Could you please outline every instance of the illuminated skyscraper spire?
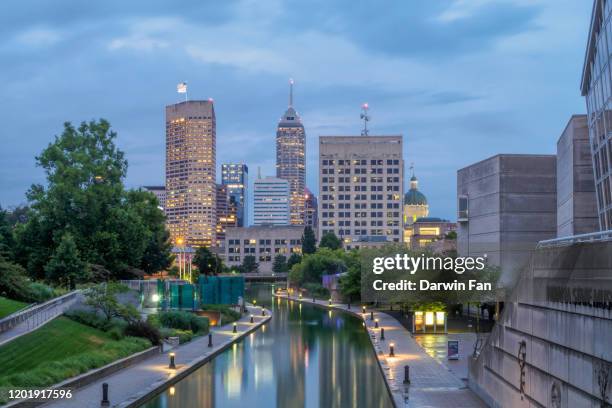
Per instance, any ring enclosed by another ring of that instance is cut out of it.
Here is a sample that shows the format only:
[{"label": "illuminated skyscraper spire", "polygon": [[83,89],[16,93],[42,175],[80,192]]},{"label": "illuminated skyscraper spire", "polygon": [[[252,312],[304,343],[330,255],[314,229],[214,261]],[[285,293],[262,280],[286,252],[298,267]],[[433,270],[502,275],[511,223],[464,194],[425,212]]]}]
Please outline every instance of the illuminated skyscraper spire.
[{"label": "illuminated skyscraper spire", "polygon": [[293,107],[293,89],[294,81],[295,80],[291,79],[289,81],[290,88],[289,97],[289,105],[288,105],[290,108]]}]

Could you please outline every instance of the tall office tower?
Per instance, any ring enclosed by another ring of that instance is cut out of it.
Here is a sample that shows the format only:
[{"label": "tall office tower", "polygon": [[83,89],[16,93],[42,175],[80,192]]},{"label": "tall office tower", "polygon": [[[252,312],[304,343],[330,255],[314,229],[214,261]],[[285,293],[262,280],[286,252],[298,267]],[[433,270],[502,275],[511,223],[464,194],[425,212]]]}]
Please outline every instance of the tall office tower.
[{"label": "tall office tower", "polygon": [[216,223],[216,120],[212,101],[187,101],[166,106],[166,216],[172,242],[194,247],[215,245]]},{"label": "tall office tower", "polygon": [[248,168],[246,164],[241,164],[227,163],[222,165],[222,183],[228,187],[228,194],[233,200],[236,206],[237,226],[240,227],[246,227],[248,224]]},{"label": "tall office tower", "polygon": [[318,228],[318,204],[317,197],[306,187],[304,192],[305,204],[305,220],[304,225],[309,226],[313,228]]},{"label": "tall office tower", "polygon": [[287,180],[271,177],[266,177],[255,180],[254,185],[254,225],[289,225],[289,184]]},{"label": "tall office tower", "polygon": [[216,184],[216,213],[217,217],[216,234],[217,247],[223,247],[225,242],[226,229],[229,227],[237,227],[237,208],[234,197],[230,195],[228,186],[223,184]]},{"label": "tall office tower", "polygon": [[597,199],[599,226],[601,230],[612,230],[612,165],[612,82],[610,78],[612,71],[612,55],[609,51],[612,40],[612,22],[609,18],[612,14],[612,1],[595,0],[593,9],[582,76],[581,93],[585,96],[588,114],[588,123]]},{"label": "tall office tower", "polygon": [[319,236],[331,231],[343,239],[345,248],[349,249],[370,246],[376,246],[389,242],[401,242],[403,229],[402,221],[403,175],[403,136],[320,136],[319,141]]},{"label": "tall office tower", "polygon": [[290,80],[290,88],[289,105],[278,125],[276,139],[276,177],[289,181],[290,191],[290,222],[294,225],[300,225],[304,224],[304,199],[305,177],[305,130],[300,118],[293,106],[293,80]]}]

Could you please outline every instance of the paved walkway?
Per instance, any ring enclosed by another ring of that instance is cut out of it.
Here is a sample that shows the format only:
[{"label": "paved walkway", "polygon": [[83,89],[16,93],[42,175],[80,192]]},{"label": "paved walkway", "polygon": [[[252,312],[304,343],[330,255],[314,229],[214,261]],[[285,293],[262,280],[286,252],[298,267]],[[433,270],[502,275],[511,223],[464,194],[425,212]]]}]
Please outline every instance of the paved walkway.
[{"label": "paved walkway", "polygon": [[[33,306],[41,309],[31,316],[30,316],[25,320],[8,330],[0,334],[0,346],[1,346],[9,342],[38,328],[61,315],[74,304],[83,298],[79,295],[78,295],[73,298],[64,302],[57,304],[50,304],[48,307],[43,304],[39,306]],[[53,298],[50,302],[54,301]]]},{"label": "paved walkway", "polygon": [[[102,395],[102,383],[109,383],[109,398],[111,407],[126,407],[141,397],[160,387],[173,383],[177,376],[181,377],[191,370],[197,364],[212,357],[222,349],[268,321],[271,317],[270,311],[266,309],[266,316],[261,316],[261,307],[248,307],[248,313],[237,322],[237,333],[232,333],[232,323],[211,331],[213,339],[213,347],[208,348],[208,336],[199,337],[172,350],[175,354],[176,370],[168,369],[169,357],[167,352],[133,365],[73,392],[73,397],[68,400],[59,400],[44,405],[44,407],[65,408],[99,408]],[[249,323],[251,312],[254,316],[254,323]]]},{"label": "paved walkway", "polygon": [[[317,300],[316,305],[347,311],[363,319],[369,334],[397,407],[422,408],[478,408],[486,406],[465,384],[462,380],[453,374],[449,369],[427,354],[424,349],[420,347],[409,332],[394,318],[385,313],[374,310],[366,309],[366,315],[361,314],[361,305],[353,305],[350,311],[347,304],[332,303],[331,307],[327,301]],[[404,385],[404,368],[407,364],[410,368],[410,385]],[[314,300],[305,298],[299,299],[293,297],[290,299],[312,304]],[[395,357],[389,357],[390,343],[394,343]],[[380,339],[381,328],[384,328],[385,340]],[[375,328],[375,319],[378,319],[379,328]],[[374,320],[370,319],[372,311]]]}]

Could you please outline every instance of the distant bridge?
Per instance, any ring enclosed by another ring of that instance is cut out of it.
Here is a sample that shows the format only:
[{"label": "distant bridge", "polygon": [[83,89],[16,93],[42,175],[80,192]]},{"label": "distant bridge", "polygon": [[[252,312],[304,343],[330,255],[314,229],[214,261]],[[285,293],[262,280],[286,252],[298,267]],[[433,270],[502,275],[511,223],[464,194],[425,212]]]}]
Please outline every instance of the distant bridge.
[{"label": "distant bridge", "polygon": [[256,282],[286,282],[288,273],[260,273],[256,272],[254,273],[246,273],[240,274],[245,277],[245,281]]}]

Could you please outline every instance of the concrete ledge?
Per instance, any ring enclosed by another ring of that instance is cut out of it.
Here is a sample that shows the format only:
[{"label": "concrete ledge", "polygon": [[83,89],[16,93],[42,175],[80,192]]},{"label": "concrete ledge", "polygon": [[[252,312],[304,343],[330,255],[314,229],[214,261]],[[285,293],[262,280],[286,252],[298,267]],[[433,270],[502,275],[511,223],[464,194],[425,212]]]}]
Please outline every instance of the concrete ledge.
[{"label": "concrete ledge", "polygon": [[[395,408],[399,408],[398,399],[401,403],[403,407],[404,396],[402,394],[393,392],[388,380],[381,358],[379,356],[379,351],[373,341],[372,335],[366,326],[363,326],[370,341],[375,358],[378,364],[378,366],[391,400]],[[337,306],[332,303],[332,305],[326,304],[315,303],[310,300],[305,298],[299,299],[289,297],[285,295],[279,295],[274,292],[273,296],[279,298],[315,306],[329,310],[331,309],[352,315],[365,323],[365,319],[359,311],[349,310],[345,308]],[[360,310],[360,305],[354,305],[359,308],[356,310]],[[381,311],[376,313],[382,313]]]},{"label": "concrete ledge", "polygon": [[[38,388],[53,389],[76,389],[81,388],[129,366],[161,353],[160,346],[155,346],[148,349],[131,355],[96,369],[91,370],[75,377],[70,378],[52,386]],[[46,401],[18,400],[2,406],[8,408],[26,408],[42,406],[50,401]]]},{"label": "concrete ledge", "polygon": [[179,368],[174,376],[157,382],[140,392],[134,395],[125,401],[117,405],[118,408],[135,408],[154,398],[161,393],[167,388],[178,382],[226,350],[238,341],[242,339],[247,335],[256,330],[271,319],[272,315],[270,311],[266,309],[266,317],[258,322],[247,330],[239,335],[228,340],[208,354],[203,355],[193,360],[183,367]]}]

